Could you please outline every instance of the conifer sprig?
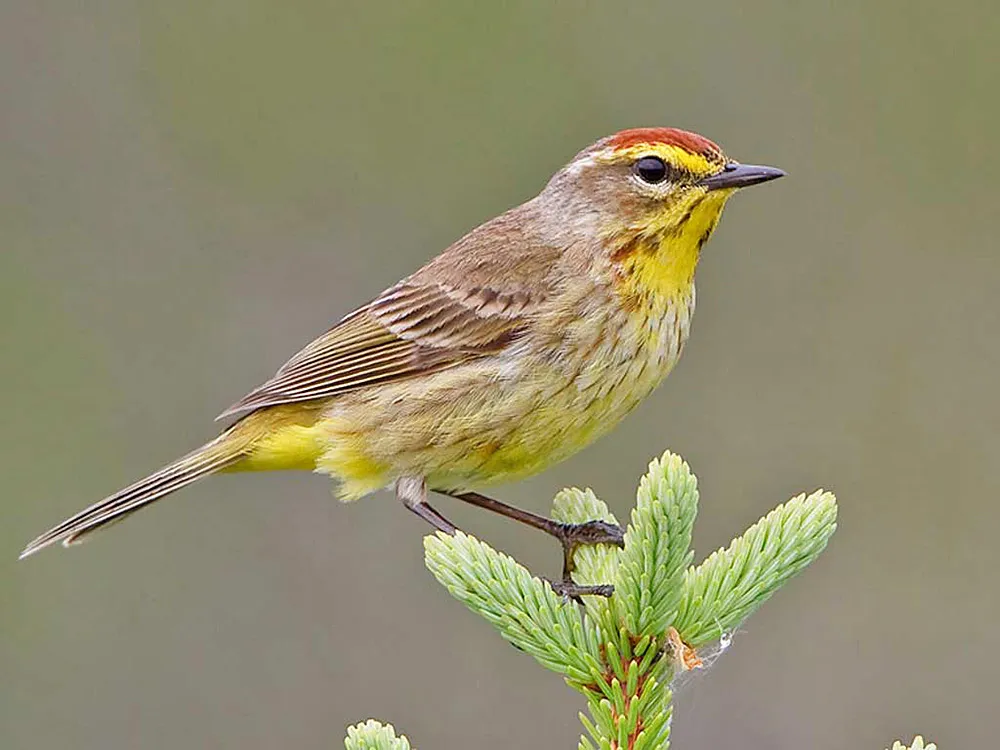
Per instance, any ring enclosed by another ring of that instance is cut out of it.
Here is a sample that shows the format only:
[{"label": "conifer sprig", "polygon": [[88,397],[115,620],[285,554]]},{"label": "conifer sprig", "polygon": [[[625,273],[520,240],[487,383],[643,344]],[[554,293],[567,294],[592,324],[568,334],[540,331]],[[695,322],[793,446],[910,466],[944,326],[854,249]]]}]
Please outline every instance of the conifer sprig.
[{"label": "conifer sprig", "polygon": [[[692,566],[691,536],[698,505],[697,481],[682,458],[668,452],[651,463],[637,490],[637,502],[625,531],[623,549],[610,546],[582,547],[575,552],[574,580],[581,584],[614,583],[614,594],[608,598],[587,596],[583,607],[562,598],[511,557],[464,533],[425,537],[425,565],[450,594],[493,625],[503,637],[564,679],[586,697],[589,714],[580,717],[586,731],[579,744],[580,750],[663,750],[668,747],[672,709],[671,683],[677,672],[699,664],[695,651],[735,629],[766,600],[821,553],[836,528],[837,505],[833,494],[821,491],[796,497],[767,514],[726,548],[718,550],[697,566]],[[553,517],[574,524],[597,518],[618,523],[605,504],[589,490],[566,489],[555,497]],[[392,728],[370,722],[350,729],[348,750],[410,750],[406,738],[396,738]]]}]

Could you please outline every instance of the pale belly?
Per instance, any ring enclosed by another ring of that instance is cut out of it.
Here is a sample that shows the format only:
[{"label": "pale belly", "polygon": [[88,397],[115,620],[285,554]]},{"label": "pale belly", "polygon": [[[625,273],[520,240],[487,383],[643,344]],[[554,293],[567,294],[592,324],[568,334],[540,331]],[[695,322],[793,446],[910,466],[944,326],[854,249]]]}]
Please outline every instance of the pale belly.
[{"label": "pale belly", "polygon": [[560,347],[540,358],[527,355],[530,346],[426,376],[339,397],[316,424],[323,447],[315,468],[340,480],[339,496],[349,501],[380,488],[403,476],[421,476],[432,489],[463,489],[509,481],[532,475],[574,454],[613,428],[665,378],[679,358],[689,330],[690,310],[686,307],[642,320],[625,319],[597,328],[585,326],[560,332]]}]

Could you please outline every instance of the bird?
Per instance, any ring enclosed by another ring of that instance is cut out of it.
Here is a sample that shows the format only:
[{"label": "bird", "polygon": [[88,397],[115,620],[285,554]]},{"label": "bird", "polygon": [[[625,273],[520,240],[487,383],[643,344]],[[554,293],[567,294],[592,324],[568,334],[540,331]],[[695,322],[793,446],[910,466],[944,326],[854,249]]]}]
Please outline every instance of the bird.
[{"label": "bird", "polygon": [[729,198],[739,189],[783,177],[783,170],[732,161],[713,140],[670,126],[625,129],[592,143],[556,172],[536,196],[471,230],[422,267],[353,311],[295,354],[272,376],[219,415],[233,422],[204,445],[66,519],[25,546],[22,559],[58,541],[67,546],[211,474],[271,470],[311,470],[334,478],[337,498],[350,502],[384,488],[392,489],[404,506],[438,530],[453,534],[457,528],[428,502],[430,492],[451,496],[526,523],[559,538],[564,550],[562,591],[579,594],[571,580],[572,553],[581,543],[622,543],[621,528],[602,521],[568,525],[487,497],[478,490],[534,475],[571,456],[611,430],[664,380],[682,355],[695,309],[695,273],[702,250],[714,231]]}]

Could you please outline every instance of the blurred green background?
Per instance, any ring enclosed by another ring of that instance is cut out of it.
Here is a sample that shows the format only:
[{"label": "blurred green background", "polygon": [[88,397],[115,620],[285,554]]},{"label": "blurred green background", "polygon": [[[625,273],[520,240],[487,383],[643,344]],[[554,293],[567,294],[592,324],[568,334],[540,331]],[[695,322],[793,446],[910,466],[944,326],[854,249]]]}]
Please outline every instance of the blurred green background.
[{"label": "blurred green background", "polygon": [[[70,3],[43,1],[0,4],[0,371],[6,394],[0,430],[0,748],[336,748],[345,725],[372,715],[396,723],[423,748],[575,747],[581,699],[446,596],[421,566],[421,524],[384,493],[347,508],[333,501],[326,480],[304,474],[224,477],[199,485],[71,553],[52,552],[15,564],[22,545],[53,523],[214,434],[213,416],[267,376],[301,344],[481,221],[529,197],[583,145],[623,127],[666,123],[703,132],[741,160],[781,166],[789,178],[735,198],[702,261],[694,336],[670,382],[610,437],[552,472],[500,491],[502,498],[541,510],[564,484],[590,485],[622,514],[647,461],[669,446],[690,460],[704,491],[695,545],[706,554],[786,497],[821,485],[838,492],[842,524],[827,554],[746,624],[723,659],[686,683],[677,702],[675,748],[883,748],[893,737],[920,731],[951,749],[992,745],[1000,668],[995,629],[1000,612],[998,338],[998,13],[991,2],[693,3],[380,3],[204,1]],[[442,501],[458,522],[543,572],[556,573],[559,553],[549,539]]]}]

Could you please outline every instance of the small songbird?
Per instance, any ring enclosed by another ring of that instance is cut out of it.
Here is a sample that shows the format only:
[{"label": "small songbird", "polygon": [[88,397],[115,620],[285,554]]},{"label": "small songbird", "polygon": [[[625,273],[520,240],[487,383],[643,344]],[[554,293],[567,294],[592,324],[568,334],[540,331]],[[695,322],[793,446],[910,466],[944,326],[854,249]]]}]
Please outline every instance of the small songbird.
[{"label": "small songbird", "polygon": [[354,311],[292,357],[273,376],[220,415],[238,419],[209,443],[60,523],[26,546],[22,558],[60,540],[65,546],[201,478],[219,472],[301,469],[327,474],[338,481],[337,497],[351,501],[389,486],[406,507],[444,532],[456,528],[428,504],[428,491],[449,495],[527,523],[558,537],[564,545],[564,579],[568,577],[576,544],[621,541],[620,528],[600,523],[566,525],[483,496],[472,489],[530,476],[572,455],[614,427],[666,377],[679,358],[688,337],[695,304],[694,276],[700,253],[715,228],[725,204],[737,189],[782,177],[782,170],[733,162],[711,140],[681,129],[658,127],[625,130],[592,144],[554,175],[539,195],[472,230],[420,269]]}]

